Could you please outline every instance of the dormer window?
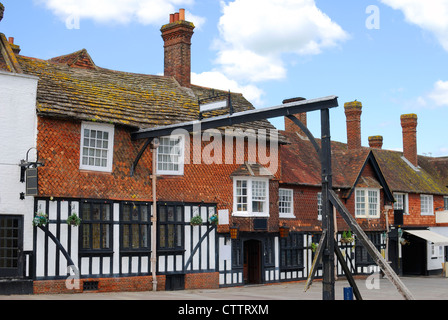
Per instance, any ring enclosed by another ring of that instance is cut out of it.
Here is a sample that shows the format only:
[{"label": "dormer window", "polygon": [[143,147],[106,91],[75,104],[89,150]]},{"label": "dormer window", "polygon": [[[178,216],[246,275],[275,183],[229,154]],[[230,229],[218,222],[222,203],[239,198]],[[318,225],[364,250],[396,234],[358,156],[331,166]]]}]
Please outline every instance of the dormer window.
[{"label": "dormer window", "polygon": [[105,172],[112,172],[114,136],[114,125],[90,123],[83,122],[81,126],[81,141],[80,164],[80,169]]}]

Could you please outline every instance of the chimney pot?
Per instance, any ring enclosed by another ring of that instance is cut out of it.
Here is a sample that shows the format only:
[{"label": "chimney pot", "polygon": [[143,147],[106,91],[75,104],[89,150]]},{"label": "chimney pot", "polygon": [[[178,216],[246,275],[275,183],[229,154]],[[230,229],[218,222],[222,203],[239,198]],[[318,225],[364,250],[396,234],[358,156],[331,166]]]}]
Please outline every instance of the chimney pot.
[{"label": "chimney pot", "polygon": [[174,18],[175,20],[174,14],[170,14],[170,23],[174,23]]},{"label": "chimney pot", "polygon": [[369,142],[370,149],[371,148],[378,149],[382,149],[383,143],[383,137],[381,136],[372,136],[368,138]]},{"label": "chimney pot", "polygon": [[362,103],[358,101],[352,101],[354,102],[349,102],[344,105],[346,117],[347,127],[347,146],[349,150],[355,150],[361,148],[361,121],[362,107]]},{"label": "chimney pot", "polygon": [[8,41],[10,44],[14,44],[14,37],[10,37],[9,36]]},{"label": "chimney pot", "polygon": [[180,21],[179,20],[179,13],[175,13],[174,16],[174,22]]},{"label": "chimney pot", "polygon": [[185,9],[180,9],[179,12],[179,20],[181,21],[185,21]]},{"label": "chimney pot", "polygon": [[401,121],[401,125],[403,130],[403,150],[404,156],[410,163],[416,167],[418,166],[417,147],[417,130],[418,118],[416,114],[405,114],[400,117]]}]

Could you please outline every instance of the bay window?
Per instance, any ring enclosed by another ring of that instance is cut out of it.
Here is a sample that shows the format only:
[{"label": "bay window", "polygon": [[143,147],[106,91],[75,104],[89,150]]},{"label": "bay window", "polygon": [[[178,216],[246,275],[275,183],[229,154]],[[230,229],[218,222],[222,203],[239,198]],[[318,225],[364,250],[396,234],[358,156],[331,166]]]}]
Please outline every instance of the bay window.
[{"label": "bay window", "polygon": [[234,178],[234,209],[233,216],[246,216],[269,217],[269,180],[264,178],[252,178],[243,177],[239,178]]}]

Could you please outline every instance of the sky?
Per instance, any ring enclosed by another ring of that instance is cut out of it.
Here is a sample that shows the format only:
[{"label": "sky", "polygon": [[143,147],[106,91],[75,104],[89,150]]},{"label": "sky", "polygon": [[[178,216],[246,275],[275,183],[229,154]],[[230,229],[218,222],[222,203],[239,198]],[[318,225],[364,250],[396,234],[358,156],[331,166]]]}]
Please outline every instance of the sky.
[{"label": "sky", "polygon": [[[417,142],[419,155],[448,156],[448,0],[164,0],[0,0],[6,7],[4,19],[0,23],[0,31],[20,45],[22,55],[45,59],[87,49],[96,65],[115,70],[148,74],[163,74],[163,43],[160,31],[161,25],[169,23],[169,15],[184,7],[187,19],[197,26],[192,41],[192,83],[242,93],[257,109],[280,105],[284,99],[298,97],[309,99],[337,95],[340,107],[330,110],[332,140],[346,142],[346,121],[343,104],[357,99],[364,105],[361,120],[362,145],[368,146],[368,136],[383,135],[385,149],[402,150],[402,130],[399,119],[402,114],[414,113],[418,115]],[[320,116],[318,112],[308,114],[308,126],[315,137],[320,137]],[[283,119],[270,119],[280,131],[284,128]]]}]

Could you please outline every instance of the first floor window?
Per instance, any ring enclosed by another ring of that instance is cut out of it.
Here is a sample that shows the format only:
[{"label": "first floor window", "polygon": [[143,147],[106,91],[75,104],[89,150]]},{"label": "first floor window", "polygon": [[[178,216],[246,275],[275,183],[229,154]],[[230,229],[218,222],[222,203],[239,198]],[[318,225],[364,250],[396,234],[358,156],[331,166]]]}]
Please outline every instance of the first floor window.
[{"label": "first floor window", "polygon": [[433,196],[431,195],[421,195],[421,214],[424,215],[433,215]]},{"label": "first floor window", "polygon": [[113,224],[111,210],[111,203],[90,202],[86,201],[81,204],[81,215],[82,223],[80,227],[81,235],[81,250],[88,251],[92,250],[95,251],[111,251],[112,235],[112,228]]},{"label": "first floor window", "polygon": [[408,214],[409,214],[408,205],[408,195],[403,193],[394,193],[395,202],[394,205],[394,210],[403,210],[403,213]]},{"label": "first floor window", "polygon": [[282,218],[294,218],[293,201],[293,190],[291,189],[279,189],[279,217]]},{"label": "first floor window", "polygon": [[184,171],[184,140],[183,136],[177,135],[167,137],[163,137],[158,140],[160,144],[157,150],[157,173],[161,175],[183,175]]},{"label": "first floor window", "polygon": [[159,206],[158,209],[158,246],[160,250],[183,250],[184,246],[183,244],[184,232],[184,210],[183,206],[169,205],[164,206]]},{"label": "first floor window", "polygon": [[269,202],[268,179],[260,178],[234,178],[234,215],[245,216],[269,216]]},{"label": "first floor window", "polygon": [[122,204],[121,211],[121,251],[131,251],[142,250],[146,251],[150,250],[150,234],[151,220],[150,218],[151,214],[150,205],[146,204],[124,203],[126,204]]},{"label": "first floor window", "polygon": [[114,126],[105,124],[88,123],[84,122],[81,127],[81,136],[80,169],[107,172],[112,172],[114,136]]},{"label": "first floor window", "polygon": [[448,210],[448,197],[444,197],[444,210]]},{"label": "first floor window", "polygon": [[380,218],[380,193],[378,189],[370,189],[360,188],[356,189],[355,196],[355,213],[356,217],[365,218]]}]

